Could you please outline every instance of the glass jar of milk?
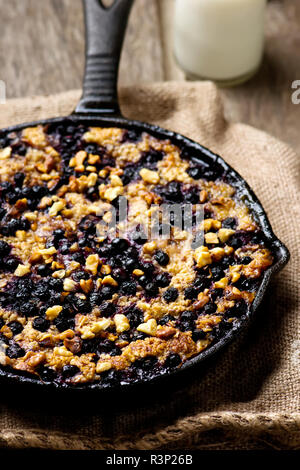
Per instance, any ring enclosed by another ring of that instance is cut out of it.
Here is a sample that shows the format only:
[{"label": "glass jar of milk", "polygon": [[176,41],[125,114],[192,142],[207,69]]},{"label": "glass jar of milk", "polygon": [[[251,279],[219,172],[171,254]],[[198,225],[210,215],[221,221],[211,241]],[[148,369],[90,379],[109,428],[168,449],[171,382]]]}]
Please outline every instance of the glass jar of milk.
[{"label": "glass jar of milk", "polygon": [[267,0],[176,0],[175,9],[174,48],[176,60],[186,73],[189,78],[211,79],[223,85],[231,85],[242,82],[251,77],[259,67],[263,55],[264,37],[264,13]]}]

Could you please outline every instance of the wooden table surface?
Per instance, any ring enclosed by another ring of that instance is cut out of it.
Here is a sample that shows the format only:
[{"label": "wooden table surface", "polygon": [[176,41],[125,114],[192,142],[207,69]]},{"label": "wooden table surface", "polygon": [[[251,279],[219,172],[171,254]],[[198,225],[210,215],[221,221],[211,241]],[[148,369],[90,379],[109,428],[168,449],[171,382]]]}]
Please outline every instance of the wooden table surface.
[{"label": "wooden table surface", "polygon": [[[81,0],[0,0],[0,26],[1,30],[0,45],[0,79],[6,81],[7,98],[54,93],[81,87],[84,59],[84,43],[83,16]],[[230,89],[222,89],[227,117],[232,120],[244,122],[266,131],[287,142],[300,152],[300,105],[291,104],[292,81],[300,79],[300,0],[270,0],[267,7],[266,24],[266,47],[264,61],[258,74],[246,84]],[[172,52],[172,14],[174,0],[135,0],[127,31],[120,69],[120,85],[167,80],[185,80],[184,74],[174,63]]]}]

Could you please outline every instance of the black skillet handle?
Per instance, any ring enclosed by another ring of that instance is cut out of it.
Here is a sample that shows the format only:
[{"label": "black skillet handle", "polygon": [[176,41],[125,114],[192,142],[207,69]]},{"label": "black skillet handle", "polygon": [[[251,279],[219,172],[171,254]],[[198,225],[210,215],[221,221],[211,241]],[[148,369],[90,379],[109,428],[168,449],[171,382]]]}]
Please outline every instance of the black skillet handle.
[{"label": "black skillet handle", "polygon": [[120,116],[120,110],[118,102],[117,87],[118,71],[121,51],[126,28],[129,14],[134,0],[114,0],[113,4],[109,7],[105,7],[101,0],[83,0],[85,13],[86,33],[86,59],[85,72],[82,97],[75,110],[75,114],[93,114],[99,116],[107,115]]}]

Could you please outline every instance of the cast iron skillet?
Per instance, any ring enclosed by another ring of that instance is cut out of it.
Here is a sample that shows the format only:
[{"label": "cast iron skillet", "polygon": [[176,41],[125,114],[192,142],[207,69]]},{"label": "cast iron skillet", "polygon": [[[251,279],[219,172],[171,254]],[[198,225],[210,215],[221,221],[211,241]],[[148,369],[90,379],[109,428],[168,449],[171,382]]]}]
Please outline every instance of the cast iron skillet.
[{"label": "cast iron skillet", "polygon": [[[145,131],[161,139],[170,139],[173,143],[209,166],[220,165],[224,170],[227,180],[236,188],[238,196],[243,199],[260,225],[270,247],[275,256],[275,263],[265,273],[249,314],[237,325],[212,346],[183,364],[181,368],[149,380],[146,384],[154,384],[163,379],[176,379],[179,373],[189,370],[196,365],[213,356],[244,331],[249,324],[262,300],[272,275],[283,267],[289,261],[289,252],[283,243],[274,235],[266,214],[254,193],[242,177],[219,156],[197,143],[179,134],[142,122],[129,120],[122,116],[118,103],[117,90],[117,78],[120,55],[128,18],[133,0],[115,0],[111,8],[105,8],[100,0],[83,0],[85,9],[86,29],[86,66],[82,97],[72,115],[65,118],[56,118],[32,123],[28,123],[4,129],[4,132],[19,131],[27,127],[39,124],[43,125],[62,122],[67,119],[77,123],[100,126],[112,126],[141,131]],[[0,378],[7,383],[24,383],[38,385],[44,389],[89,390],[104,390],[101,384],[86,384],[74,387],[45,383],[34,377],[0,367]],[[130,390],[146,382],[122,385],[122,391]],[[111,386],[108,391],[113,391]]]}]

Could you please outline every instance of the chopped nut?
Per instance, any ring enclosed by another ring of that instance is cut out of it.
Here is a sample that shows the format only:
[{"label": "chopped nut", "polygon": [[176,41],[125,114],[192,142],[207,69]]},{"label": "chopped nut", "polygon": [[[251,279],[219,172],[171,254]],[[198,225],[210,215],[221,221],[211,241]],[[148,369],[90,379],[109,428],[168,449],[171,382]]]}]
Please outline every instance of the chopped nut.
[{"label": "chopped nut", "polygon": [[112,276],[109,275],[105,276],[102,280],[102,284],[106,285],[106,284],[114,286],[118,286],[118,284],[116,280],[115,279],[114,280]]},{"label": "chopped nut", "polygon": [[60,356],[69,357],[73,356],[72,352],[68,351],[65,346],[60,346],[62,347],[54,347],[53,352],[56,355]]},{"label": "chopped nut", "polygon": [[55,247],[53,246],[51,247],[46,249],[42,249],[37,252],[43,256],[46,255],[52,256],[50,255],[57,253],[57,251]]},{"label": "chopped nut", "polygon": [[219,240],[217,234],[213,232],[209,232],[205,234],[205,239],[206,243],[211,244],[218,244],[219,242]]},{"label": "chopped nut", "polygon": [[93,323],[91,327],[91,331],[94,333],[98,333],[100,331],[105,330],[111,326],[111,320],[107,318],[103,318],[98,321]]},{"label": "chopped nut", "polygon": [[30,266],[28,265],[18,264],[18,265],[14,273],[16,276],[21,277],[29,273],[30,271]]},{"label": "chopped nut", "polygon": [[52,216],[56,216],[66,205],[65,201],[59,200],[61,201],[54,202],[54,203],[51,207],[49,211],[49,215],[52,217]]},{"label": "chopped nut", "polygon": [[121,179],[118,175],[112,174],[110,176],[111,185],[114,187],[121,186],[123,186],[123,183]]},{"label": "chopped nut", "polygon": [[212,260],[211,255],[207,247],[203,246],[199,246],[201,247],[196,248],[194,252],[194,258],[197,264],[197,268],[198,266],[200,268],[212,263]]},{"label": "chopped nut", "polygon": [[208,194],[206,190],[201,190],[200,193],[200,203],[204,203],[207,199],[208,198]]},{"label": "chopped nut", "polygon": [[112,271],[110,266],[108,265],[102,265],[101,270],[100,269],[101,274],[106,275],[110,274],[111,272]]},{"label": "chopped nut", "polygon": [[197,309],[202,308],[210,301],[209,296],[204,293],[205,292],[200,292],[197,297],[198,301],[197,299],[196,305],[195,303]]},{"label": "chopped nut", "polygon": [[76,290],[76,282],[73,280],[69,278],[66,278],[64,281],[63,287],[65,292],[71,292]]},{"label": "chopped nut", "polygon": [[91,279],[86,280],[82,279],[80,281],[80,286],[85,293],[89,293],[92,290],[93,286],[93,280]]},{"label": "chopped nut", "polygon": [[145,182],[152,184],[156,184],[159,182],[160,178],[158,173],[154,171],[144,168],[140,170],[140,175]]},{"label": "chopped nut", "polygon": [[143,271],[139,269],[134,269],[133,271],[133,275],[137,276],[138,277],[142,276],[144,275],[144,271]]},{"label": "chopped nut", "polygon": [[224,257],[225,253],[224,249],[222,248],[216,247],[212,249],[210,249],[210,253],[213,261],[219,261]]},{"label": "chopped nut", "polygon": [[102,362],[99,361],[96,366],[96,372],[99,373],[109,370],[112,368],[112,363],[110,361]]},{"label": "chopped nut", "polygon": [[223,278],[218,281],[214,283],[214,287],[217,288],[219,288],[224,289],[228,284],[228,278],[225,277]]},{"label": "chopped nut", "polygon": [[104,198],[108,200],[108,201],[112,201],[117,197],[123,193],[123,187],[119,186],[115,187],[109,188],[104,192]]},{"label": "chopped nut", "polygon": [[172,327],[164,326],[164,327],[157,329],[156,336],[159,338],[164,339],[168,339],[172,337],[176,333],[176,329]]},{"label": "chopped nut", "polygon": [[97,174],[93,172],[92,174],[91,172],[87,178],[87,185],[88,187],[92,187],[96,185],[98,178]]},{"label": "chopped nut", "polygon": [[139,331],[152,336],[155,336],[157,331],[157,323],[155,319],[151,319],[144,323],[140,324],[137,328],[137,331]]},{"label": "chopped nut", "polygon": [[52,274],[53,279],[54,278],[63,279],[65,277],[66,273],[67,272],[63,269],[60,270],[56,271]]},{"label": "chopped nut", "polygon": [[201,225],[204,229],[206,232],[212,229],[219,229],[221,226],[221,222],[217,220],[210,218],[211,219],[207,219],[203,220],[202,224]]},{"label": "chopped nut", "polygon": [[7,147],[2,150],[0,150],[0,160],[4,160],[8,158],[10,158],[12,152],[12,148],[11,147]]},{"label": "chopped nut", "polygon": [[118,333],[122,333],[122,332],[130,329],[130,325],[129,321],[125,315],[121,314],[117,314],[114,316],[114,320],[116,327],[117,334]]},{"label": "chopped nut", "polygon": [[221,228],[218,232],[218,236],[221,242],[224,243],[235,233],[235,230],[225,228]]},{"label": "chopped nut", "polygon": [[87,153],[84,151],[80,151],[76,153],[76,155],[72,158],[70,159],[69,166],[71,167],[75,167],[75,170],[79,172],[84,171],[84,167],[83,163],[84,161],[87,157]]},{"label": "chopped nut", "polygon": [[148,242],[144,244],[143,248],[143,252],[146,253],[150,253],[150,254],[154,252],[157,248],[157,244],[156,241],[150,241],[152,242]]},{"label": "chopped nut", "polygon": [[89,255],[86,260],[86,264],[85,265],[87,270],[88,270],[94,275],[98,274],[97,273],[98,266],[99,262],[99,258],[98,254],[93,254],[95,255]]},{"label": "chopped nut", "polygon": [[51,321],[55,319],[59,315],[63,308],[63,307],[59,305],[54,305],[56,306],[50,307],[46,310],[46,317]]}]

